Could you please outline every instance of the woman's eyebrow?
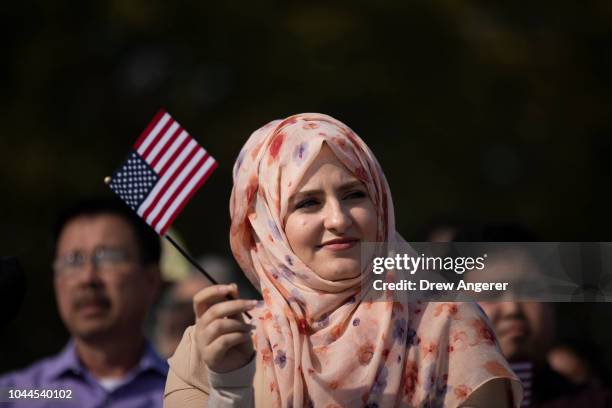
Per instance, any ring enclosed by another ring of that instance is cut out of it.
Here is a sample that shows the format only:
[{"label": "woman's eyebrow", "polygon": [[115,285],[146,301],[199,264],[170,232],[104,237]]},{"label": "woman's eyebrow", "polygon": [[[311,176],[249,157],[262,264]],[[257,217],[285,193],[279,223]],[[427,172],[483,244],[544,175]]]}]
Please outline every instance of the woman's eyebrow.
[{"label": "woman's eyebrow", "polygon": [[352,180],[342,185],[339,189],[340,190],[348,190],[354,188],[363,188],[365,187],[363,183],[361,181],[357,180]]},{"label": "woman's eyebrow", "polygon": [[[322,189],[312,189],[308,190],[302,190],[295,193],[290,197],[290,201],[297,201],[304,197],[310,197],[322,193]],[[351,180],[341,185],[338,189],[340,191],[344,191],[349,190],[353,188],[365,188],[362,182],[358,180]]]},{"label": "woman's eyebrow", "polygon": [[322,190],[320,189],[313,189],[309,190],[304,190],[296,192],[289,198],[289,201],[292,202],[298,201],[303,198],[308,197],[315,196],[313,195],[321,194]]}]

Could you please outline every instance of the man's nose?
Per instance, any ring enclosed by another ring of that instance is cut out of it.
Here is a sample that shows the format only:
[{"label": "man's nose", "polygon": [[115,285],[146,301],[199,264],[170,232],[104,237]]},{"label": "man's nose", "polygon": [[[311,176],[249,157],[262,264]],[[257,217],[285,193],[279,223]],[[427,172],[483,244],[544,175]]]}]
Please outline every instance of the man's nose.
[{"label": "man's nose", "polygon": [[349,209],[342,205],[342,203],[336,200],[332,200],[327,203],[324,216],[325,217],[324,224],[325,228],[331,231],[338,233],[344,233],[352,224],[351,215],[350,217]]},{"label": "man's nose", "polygon": [[500,302],[500,307],[502,311],[502,315],[505,316],[519,316],[523,315],[523,310],[522,305],[520,302],[508,301],[506,302]]},{"label": "man's nose", "polygon": [[93,283],[97,283],[101,281],[100,278],[100,267],[98,263],[92,258],[87,258],[82,266],[82,268],[78,274],[79,280],[82,284],[89,285]]}]

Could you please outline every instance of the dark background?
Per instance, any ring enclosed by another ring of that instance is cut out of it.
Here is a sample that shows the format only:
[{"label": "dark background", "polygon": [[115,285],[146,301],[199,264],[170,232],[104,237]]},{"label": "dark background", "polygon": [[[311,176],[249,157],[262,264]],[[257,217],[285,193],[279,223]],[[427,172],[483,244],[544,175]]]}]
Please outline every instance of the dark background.
[{"label": "dark background", "polygon": [[[0,13],[3,62],[0,66],[1,166],[0,255],[18,255],[28,274],[29,289],[20,313],[0,337],[0,372],[22,366],[60,349],[68,337],[56,313],[51,281],[49,230],[58,208],[86,194],[109,193],[101,180],[121,163],[129,148],[159,107],[163,106],[211,152],[221,165],[175,223],[193,253],[228,253],[228,205],[233,161],[251,131],[273,119],[308,111],[328,113],[350,125],[372,148],[385,170],[393,192],[399,230],[408,240],[422,240],[417,231],[433,217],[446,213],[486,222],[514,221],[533,229],[543,241],[610,241],[610,176],[612,168],[612,2],[500,2],[408,1],[274,2],[132,1],[112,0],[104,2],[62,1],[5,2]],[[612,341],[608,304],[562,305],[560,333],[581,333],[602,346]],[[612,352],[603,356],[612,366]]]}]

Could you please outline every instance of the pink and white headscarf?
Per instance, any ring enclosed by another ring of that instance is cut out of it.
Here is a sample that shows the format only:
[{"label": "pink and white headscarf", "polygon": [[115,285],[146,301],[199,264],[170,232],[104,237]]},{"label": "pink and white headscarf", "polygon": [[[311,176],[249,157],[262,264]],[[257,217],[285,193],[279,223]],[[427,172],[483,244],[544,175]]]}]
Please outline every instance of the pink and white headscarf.
[{"label": "pink and white headscarf", "polygon": [[488,380],[497,377],[515,378],[499,351],[494,334],[481,310],[472,304],[371,301],[361,292],[361,277],[336,282],[322,279],[294,254],[285,235],[283,221],[288,210],[289,199],[325,142],[347,169],[365,185],[376,210],[378,222],[377,240],[391,242],[403,239],[397,234],[390,190],[381,167],[365,143],[347,126],[327,115],[307,113],[271,122],[254,132],[244,146],[234,166],[234,185],[230,202],[231,224],[230,242],[235,258],[249,279],[259,288],[265,302],[254,310],[252,323],[256,325],[254,338],[258,369],[263,369],[266,387],[277,407],[351,407],[355,406],[386,407],[457,406],[476,388]]}]

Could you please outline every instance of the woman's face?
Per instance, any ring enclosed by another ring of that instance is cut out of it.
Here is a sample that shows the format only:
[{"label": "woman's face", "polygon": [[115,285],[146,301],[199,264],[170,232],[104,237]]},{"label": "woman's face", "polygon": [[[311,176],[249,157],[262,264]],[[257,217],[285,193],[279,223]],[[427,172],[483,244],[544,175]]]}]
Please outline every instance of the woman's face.
[{"label": "woman's face", "polygon": [[293,251],[311,270],[324,279],[334,281],[352,278],[360,275],[360,242],[372,242],[376,240],[377,218],[375,207],[367,192],[366,187],[345,168],[325,143],[289,201],[287,216],[285,218],[285,233]]}]

